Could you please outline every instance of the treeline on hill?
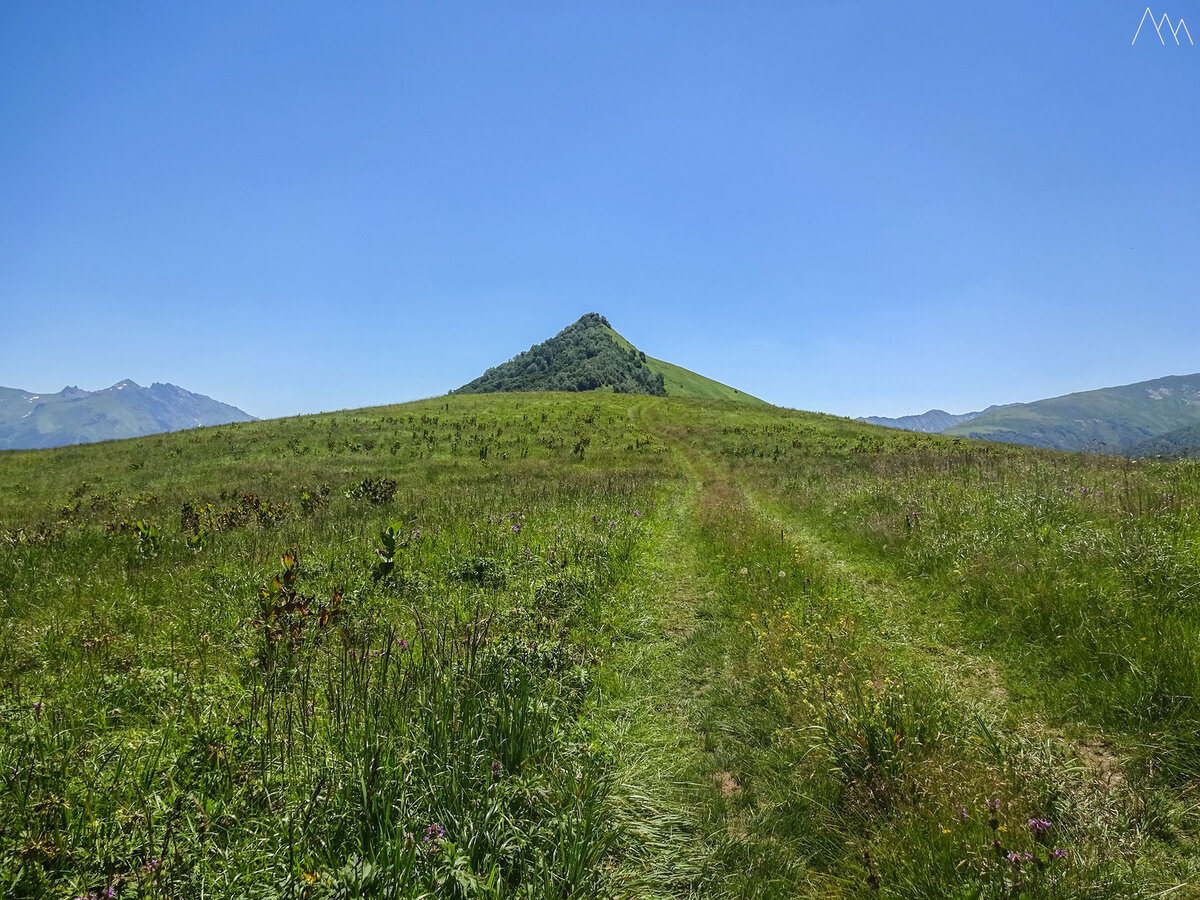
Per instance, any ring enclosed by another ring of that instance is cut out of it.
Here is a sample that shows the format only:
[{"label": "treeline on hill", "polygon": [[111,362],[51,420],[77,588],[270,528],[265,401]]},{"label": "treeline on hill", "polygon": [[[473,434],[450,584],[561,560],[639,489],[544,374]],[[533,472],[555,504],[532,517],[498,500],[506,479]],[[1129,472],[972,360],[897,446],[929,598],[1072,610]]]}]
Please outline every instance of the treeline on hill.
[{"label": "treeline on hill", "polygon": [[1129,448],[1128,455],[1135,458],[1196,459],[1200,458],[1200,426],[1193,425],[1155,436]]},{"label": "treeline on hill", "polygon": [[632,348],[625,350],[615,342],[606,317],[589,312],[554,337],[523,352],[504,364],[488,369],[483,375],[452,393],[480,393],[546,391],[588,391],[609,388],[615,393],[666,396],[663,374],[651,371],[644,352]]},{"label": "treeline on hill", "polygon": [[[1156,458],[1171,459],[1196,458],[1200,451],[1200,426],[1187,426],[1160,434],[1152,434],[1147,427],[1114,420],[1101,423],[1088,423],[1088,427],[1081,427],[1078,422],[1050,423],[1031,425],[1027,429],[991,428],[967,433],[969,437],[994,442],[1007,443],[1072,452],[1078,451],[1136,458]],[[944,433],[955,435],[962,433],[957,428]]]}]

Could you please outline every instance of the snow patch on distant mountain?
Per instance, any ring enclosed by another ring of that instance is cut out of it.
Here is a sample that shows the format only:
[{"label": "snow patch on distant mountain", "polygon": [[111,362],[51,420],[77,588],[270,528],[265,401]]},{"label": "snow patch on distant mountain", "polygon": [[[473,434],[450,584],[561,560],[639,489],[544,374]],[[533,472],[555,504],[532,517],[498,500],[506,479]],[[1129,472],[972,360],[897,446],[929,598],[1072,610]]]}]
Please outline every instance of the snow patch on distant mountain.
[{"label": "snow patch on distant mountain", "polygon": [[18,389],[0,387],[0,403],[23,400],[22,405],[0,408],[0,449],[35,449],[126,438],[196,427],[255,420],[252,416],[237,408],[169,384],[155,383],[145,389],[128,378],[106,389],[90,392],[71,385],[56,394],[36,394]]}]

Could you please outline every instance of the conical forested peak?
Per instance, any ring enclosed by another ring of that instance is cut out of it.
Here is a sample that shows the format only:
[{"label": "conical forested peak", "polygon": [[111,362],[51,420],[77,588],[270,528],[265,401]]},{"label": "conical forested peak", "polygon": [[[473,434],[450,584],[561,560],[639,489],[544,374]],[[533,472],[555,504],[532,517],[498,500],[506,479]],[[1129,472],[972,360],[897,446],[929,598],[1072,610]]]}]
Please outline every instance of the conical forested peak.
[{"label": "conical forested peak", "polygon": [[590,311],[552,338],[534,346],[505,363],[489,369],[481,376],[453,393],[478,393],[524,391],[576,391],[609,390],[618,393],[630,393],[666,396],[663,373],[654,371],[647,363],[646,355],[631,346],[626,347],[604,316]]},{"label": "conical forested peak", "polygon": [[451,393],[484,393],[522,391],[600,391],[763,404],[761,400],[731,387],[665,361],[648,356],[614,330],[606,317],[590,311],[549,340],[534,346],[505,363],[487,370],[483,375]]}]

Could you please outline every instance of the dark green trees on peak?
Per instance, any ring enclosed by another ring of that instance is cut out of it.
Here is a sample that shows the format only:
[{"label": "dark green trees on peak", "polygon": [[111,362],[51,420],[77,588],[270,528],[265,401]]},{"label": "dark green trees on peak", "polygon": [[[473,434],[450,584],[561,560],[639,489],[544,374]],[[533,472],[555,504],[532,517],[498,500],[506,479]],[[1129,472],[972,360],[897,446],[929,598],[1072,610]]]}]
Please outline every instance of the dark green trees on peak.
[{"label": "dark green trees on peak", "polygon": [[651,370],[646,354],[631,347],[627,348],[604,316],[593,312],[586,314],[552,338],[534,346],[505,363],[487,370],[483,375],[451,393],[480,393],[525,391],[575,391],[608,390],[618,393],[630,393],[666,396],[663,373]]}]

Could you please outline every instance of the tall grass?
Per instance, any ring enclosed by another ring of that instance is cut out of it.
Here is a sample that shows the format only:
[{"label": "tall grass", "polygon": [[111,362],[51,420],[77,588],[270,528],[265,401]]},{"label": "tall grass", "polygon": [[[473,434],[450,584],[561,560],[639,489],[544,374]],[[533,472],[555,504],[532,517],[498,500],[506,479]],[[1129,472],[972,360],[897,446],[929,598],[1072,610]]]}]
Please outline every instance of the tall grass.
[{"label": "tall grass", "polygon": [[[55,500],[22,505],[5,524],[0,560],[4,581],[0,662],[8,686],[0,710],[0,890],[13,898],[58,895],[288,897],[595,896],[613,831],[605,816],[609,768],[581,715],[617,613],[605,601],[634,570],[643,522],[654,513],[658,460],[624,446],[624,423],[602,407],[531,414],[526,403],[510,403],[486,419],[477,411],[494,407],[471,397],[450,416],[421,412],[421,465],[377,455],[394,417],[355,421],[347,436],[297,445],[295,435],[319,430],[310,420],[186,435],[97,448],[94,470],[71,472],[28,489]],[[507,430],[543,435],[542,450],[483,463],[477,446]],[[592,464],[582,465],[565,438],[577,429],[590,431]],[[28,456],[15,454],[5,477],[29,477]],[[224,434],[216,444],[233,462],[191,450]],[[134,470],[116,464],[121,453],[147,458]],[[132,497],[125,472],[139,473]],[[280,443],[296,452],[278,460]],[[323,434],[343,433],[331,420]]]},{"label": "tall grass", "polygon": [[750,422],[735,428],[715,417],[701,435],[706,446],[776,508],[817,530],[832,546],[901,582],[965,624],[968,640],[1014,660],[1050,713],[1128,738],[1134,764],[1182,784],[1200,775],[1200,757],[1190,736],[1200,722],[1200,642],[1200,556],[1200,468],[1192,461],[1162,463],[1040,451],[872,429],[843,421],[778,414],[772,422]]},{"label": "tall grass", "polygon": [[1147,888],[1107,854],[1111,840],[1131,824],[1096,818],[1112,798],[1096,789],[1062,749],[1040,747],[1005,727],[1001,716],[937,678],[936,670],[896,654],[855,586],[777,529],[733,484],[717,480],[708,486],[701,507],[698,538],[714,584],[709,629],[695,640],[720,662],[703,720],[722,723],[710,736],[708,828],[720,828],[721,896],[880,895],[898,897],[965,896],[1137,896]]},{"label": "tall grass", "polygon": [[[1194,878],[1197,664],[1200,467],[1058,454],[890,432],[828,417],[724,404],[613,396],[469,396],[47,451],[0,454],[0,895],[16,897],[407,897],[1152,896]],[[634,708],[653,679],[640,732],[608,729],[612,698]],[[648,571],[683,580],[665,587],[687,622],[672,621]],[[640,647],[654,640],[653,671],[640,670]]]}]

